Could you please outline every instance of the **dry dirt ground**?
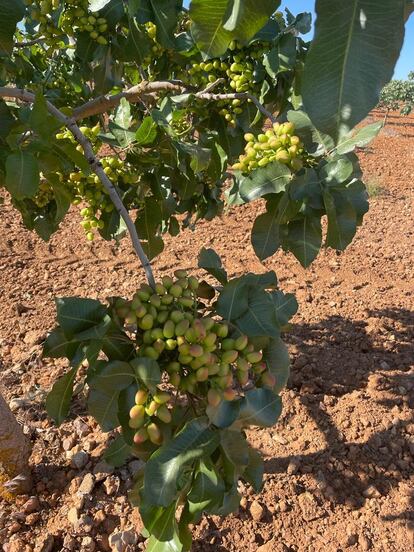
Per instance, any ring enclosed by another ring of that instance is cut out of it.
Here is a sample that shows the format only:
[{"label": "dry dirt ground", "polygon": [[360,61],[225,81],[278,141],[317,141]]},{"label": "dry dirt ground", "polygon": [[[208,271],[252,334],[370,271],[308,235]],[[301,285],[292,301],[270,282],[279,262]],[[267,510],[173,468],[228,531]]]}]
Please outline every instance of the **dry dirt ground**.
[{"label": "dry dirt ground", "polygon": [[[171,239],[155,268],[159,276],[178,267],[192,268],[200,246],[215,247],[232,276],[248,270],[276,269],[283,291],[296,292],[301,307],[287,340],[294,364],[288,388],[283,392],[284,412],[276,428],[250,431],[250,440],[265,456],[265,481],[262,493],[254,498],[246,487],[240,511],[227,519],[205,518],[195,530],[195,550],[199,552],[363,551],[394,552],[413,550],[414,520],[414,285],[413,281],[414,251],[414,117],[401,118],[394,114],[380,136],[360,157],[371,194],[371,209],[351,246],[342,254],[324,250],[310,269],[304,271],[291,255],[279,253],[263,265],[255,258],[249,239],[252,222],[261,205],[252,205],[232,210],[220,220],[199,225],[195,232],[186,231],[180,238]],[[1,376],[5,395],[33,443],[32,461],[35,484],[33,497],[21,497],[13,504],[0,503],[0,543],[7,552],[143,550],[143,540],[134,530],[139,519],[124,497],[138,464],[136,460],[113,472],[99,459],[108,437],[84,413],[84,397],[78,394],[71,419],[57,430],[44,415],[44,395],[65,366],[41,359],[41,342],[54,324],[53,296],[76,294],[101,298],[114,294],[131,294],[143,277],[126,241],[117,250],[102,241],[89,247],[80,231],[76,214],[47,245],[25,229],[7,202],[0,209],[0,324]],[[382,116],[375,112],[370,119]]]}]

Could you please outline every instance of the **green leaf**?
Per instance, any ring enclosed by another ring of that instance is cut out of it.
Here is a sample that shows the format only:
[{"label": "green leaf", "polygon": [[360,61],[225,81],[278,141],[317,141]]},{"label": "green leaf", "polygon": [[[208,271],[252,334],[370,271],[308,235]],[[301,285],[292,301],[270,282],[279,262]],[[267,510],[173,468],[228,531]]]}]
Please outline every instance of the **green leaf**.
[{"label": "green leaf", "polygon": [[319,216],[308,215],[296,221],[289,223],[288,228],[288,233],[284,240],[284,248],[291,251],[301,264],[305,268],[309,266],[318,255],[322,242],[322,231],[321,222]]},{"label": "green leaf", "polygon": [[159,518],[157,518],[157,523],[152,530],[155,530],[158,536],[154,534],[151,535],[146,545],[146,552],[180,552],[184,551],[183,545],[181,541],[178,531],[177,523],[175,519],[176,510],[177,506],[174,502],[169,508],[165,510]]},{"label": "green leaf", "polygon": [[350,0],[346,2],[339,0],[317,0],[316,5],[317,18],[314,38],[306,60],[302,92],[305,109],[316,127],[334,138],[336,144],[377,105],[381,88],[390,80],[403,43],[404,33],[404,0]]},{"label": "green leaf", "polygon": [[265,167],[256,169],[249,176],[242,179],[240,183],[240,187],[239,192],[242,198],[247,202],[249,202],[271,193],[278,193],[284,191],[292,176],[289,168],[285,165],[276,161],[270,163]]},{"label": "green leaf", "polygon": [[145,59],[151,51],[151,44],[145,31],[137,22],[136,18],[129,18],[129,27],[128,38],[122,42],[118,36],[119,44],[119,48],[116,48],[116,58],[124,61],[133,61],[139,66],[144,65]]},{"label": "green leaf", "polygon": [[108,4],[109,4],[111,0],[88,0],[89,8],[90,12],[98,12]]},{"label": "green leaf", "polygon": [[57,314],[57,318],[58,322],[67,336],[71,337],[78,333],[88,329],[100,323],[105,315],[107,310],[99,301],[86,298],[70,297],[56,298]]},{"label": "green leaf", "polygon": [[99,233],[102,237],[104,239],[108,241],[113,240],[119,241],[125,234],[127,228],[124,219],[120,217],[119,213],[115,209],[110,212],[104,212],[100,214],[99,220],[103,221],[104,225],[103,229],[99,229]]},{"label": "green leaf", "polygon": [[111,465],[115,467],[119,467],[125,464],[126,460],[130,457],[131,453],[131,448],[125,441],[121,433],[115,438],[107,448],[104,453],[103,457],[106,462]]},{"label": "green leaf", "polygon": [[199,254],[198,261],[198,267],[204,269],[218,280],[223,285],[227,283],[228,279],[226,270],[222,266],[222,262],[218,254],[212,249],[202,248]]},{"label": "green leaf", "polygon": [[276,384],[273,390],[275,393],[279,393],[287,384],[290,373],[290,360],[288,350],[285,344],[281,338],[277,337],[278,338],[272,338],[268,346],[264,351],[264,359],[270,372],[276,379]]},{"label": "green leaf", "polygon": [[275,336],[279,334],[279,328],[276,321],[274,308],[267,292],[262,289],[250,287],[248,294],[248,307],[246,312],[236,320],[236,325],[241,331],[250,337],[263,336]]},{"label": "green leaf", "polygon": [[334,186],[346,182],[352,175],[354,171],[353,164],[349,158],[345,157],[337,157],[330,161],[320,169],[319,174],[320,178],[326,182],[330,186]]},{"label": "green leaf", "polygon": [[255,492],[258,493],[261,491],[263,483],[264,466],[262,458],[260,454],[255,450],[249,446],[248,450],[249,458],[249,462],[246,468],[243,473],[243,479],[252,485]]},{"label": "green leaf", "polygon": [[228,4],[228,0],[192,0],[190,6],[190,11],[189,13],[192,24],[191,29],[193,37],[199,48],[209,57],[218,57],[224,53],[232,39],[232,33],[223,28],[223,18],[226,12]]},{"label": "green leaf", "polygon": [[56,381],[46,399],[46,409],[48,414],[58,426],[62,423],[68,414],[72,397],[74,381],[78,370],[78,366],[75,366],[63,376]]},{"label": "green leaf", "polygon": [[240,410],[240,401],[221,401],[217,407],[207,406],[206,413],[211,423],[218,428],[223,429],[231,426],[235,422],[238,417]]},{"label": "green leaf", "polygon": [[176,30],[178,14],[179,13],[180,3],[175,1],[171,2],[171,0],[145,0],[143,3],[146,8],[152,12],[151,20],[154,22],[157,28],[157,41],[166,48],[174,50],[175,46],[175,42],[174,31]]},{"label": "green leaf", "polygon": [[139,146],[149,145],[153,143],[157,136],[157,125],[154,121],[151,116],[146,116],[143,120],[135,135],[135,138]]},{"label": "green leaf", "polygon": [[10,0],[0,0],[0,19],[1,23],[0,28],[0,56],[11,55],[13,48],[13,37],[16,30],[17,23],[22,20],[25,12],[25,6],[22,0],[13,0],[11,3]]},{"label": "green leaf", "polygon": [[367,146],[378,134],[383,127],[384,126],[382,120],[363,127],[355,132],[351,132],[350,135],[346,136],[341,140],[339,144],[335,149],[336,153],[340,155],[348,153],[352,151],[357,147],[361,148]]},{"label": "green leaf", "polygon": [[225,285],[218,298],[217,305],[217,313],[224,319],[230,321],[236,319],[245,313],[249,307],[247,290],[248,286],[246,280],[242,278],[232,280]]},{"label": "green leaf", "polygon": [[133,369],[135,374],[151,392],[155,393],[157,385],[161,384],[161,373],[160,368],[158,364],[155,360],[144,357],[135,357],[130,363]]},{"label": "green leaf", "polygon": [[276,423],[281,413],[282,407],[281,398],[268,388],[257,388],[246,392],[241,406],[240,417],[244,424],[248,426],[255,425],[253,426],[270,427]]},{"label": "green leaf", "polygon": [[14,124],[15,120],[9,108],[6,103],[2,100],[0,100],[0,138],[5,139],[11,130]]},{"label": "green leaf", "polygon": [[289,321],[296,313],[298,309],[298,304],[296,299],[293,294],[285,294],[280,291],[274,291],[268,294],[273,305],[274,309],[274,315],[276,320],[279,327],[282,328],[287,325]]},{"label": "green leaf", "polygon": [[280,4],[280,0],[233,0],[230,4],[232,4],[230,14],[228,9],[225,15],[223,28],[228,31],[234,33],[234,38],[241,42],[246,43],[266,24],[270,17],[276,10]]},{"label": "green leaf", "polygon": [[47,358],[68,358],[70,361],[75,355],[80,342],[72,338],[68,338],[60,327],[57,327],[49,334],[43,345],[43,356]]},{"label": "green leaf", "polygon": [[249,448],[245,436],[239,431],[234,431],[227,429],[220,431],[220,444],[223,451],[230,462],[235,466],[238,471],[242,472],[249,462]]},{"label": "green leaf", "polygon": [[350,244],[355,234],[357,225],[357,219],[355,210],[351,202],[348,201],[344,194],[326,191],[324,191],[323,195],[328,221],[328,230],[326,240],[326,245],[334,249],[342,251]]},{"label": "green leaf", "polygon": [[6,171],[5,186],[12,196],[17,199],[21,199],[35,196],[38,190],[40,181],[38,161],[31,153],[21,150],[9,155],[6,160]]},{"label": "green leaf", "polygon": [[30,120],[29,121],[32,129],[41,136],[44,140],[48,141],[52,138],[54,138],[54,134],[63,124],[49,114],[46,103],[46,99],[41,92],[37,92],[36,96],[30,116]]},{"label": "green leaf", "polygon": [[129,386],[134,380],[134,375],[131,367],[128,363],[120,361],[113,361],[108,363],[93,375],[89,383],[90,390],[88,400],[88,408],[90,412],[95,418],[103,430],[107,432],[112,430],[119,426],[118,411],[118,398],[121,391]]},{"label": "green leaf", "polygon": [[109,123],[109,128],[121,147],[125,148],[135,141],[135,132],[128,130],[131,127],[132,121],[130,103],[124,98],[122,98],[120,103],[116,110],[114,120]]},{"label": "green leaf", "polygon": [[296,61],[296,45],[297,37],[291,34],[286,34],[279,39],[274,47],[269,52],[265,54],[263,64],[267,72],[272,79],[276,78],[279,73],[292,70]]},{"label": "green leaf", "polygon": [[208,456],[216,449],[219,443],[218,432],[210,429],[207,420],[199,417],[186,424],[182,430],[169,442],[164,445],[153,454],[147,464],[144,479],[143,501],[151,504],[168,507],[177,497],[179,492],[178,484],[184,469],[195,461]]}]

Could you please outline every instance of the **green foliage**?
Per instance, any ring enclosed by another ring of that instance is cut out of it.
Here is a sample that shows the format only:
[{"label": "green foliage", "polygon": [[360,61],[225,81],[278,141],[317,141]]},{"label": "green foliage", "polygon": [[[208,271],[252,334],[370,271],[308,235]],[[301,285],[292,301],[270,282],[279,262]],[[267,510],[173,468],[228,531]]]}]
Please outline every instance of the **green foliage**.
[{"label": "green foliage", "polygon": [[414,73],[410,72],[408,80],[393,80],[384,87],[381,92],[378,106],[383,109],[390,110],[400,110],[401,114],[405,115],[409,115],[414,107]]},{"label": "green foliage", "polygon": [[[261,200],[263,206],[252,227],[252,245],[260,261],[269,258],[281,248],[292,253],[305,268],[316,258],[323,242],[322,219],[327,218],[326,246],[342,251],[350,243],[367,210],[367,194],[354,150],[366,146],[383,127],[378,123],[354,129],[378,101],[378,91],[390,79],[404,37],[404,22],[412,10],[406,0],[316,1],[316,32],[312,46],[301,38],[312,27],[310,14],[280,14],[278,0],[193,0],[187,12],[180,0],[33,0],[0,2],[0,186],[5,188],[25,225],[47,240],[63,222],[71,205],[78,206],[87,239],[121,240],[133,223],[150,260],[163,252],[165,234],[176,236],[182,228],[219,216],[226,206]],[[261,455],[249,446],[244,430],[249,425],[268,427],[276,423],[281,411],[280,392],[289,378],[289,357],[281,336],[298,307],[294,297],[279,290],[275,273],[243,274],[231,279],[213,249],[202,249],[197,265],[208,273],[201,282],[181,271],[154,286],[143,285],[130,301],[116,296],[104,304],[92,299],[64,298],[57,301],[58,326],[46,339],[44,355],[68,360],[69,369],[54,385],[45,405],[58,425],[68,415],[75,382],[87,383],[88,407],[104,431],[118,430],[118,436],[106,451],[106,460],[119,467],[132,453],[146,462],[131,492],[131,501],[139,506],[148,538],[147,549],[153,552],[188,551],[191,546],[190,524],[197,523],[204,512],[222,516],[238,509],[240,479],[260,490],[263,472]],[[54,115],[48,102],[77,119],[100,164],[85,155],[82,146]],[[380,104],[386,108],[394,102],[407,111],[412,104],[411,82],[385,87]],[[122,220],[99,173],[102,168],[133,220]],[[22,102],[20,88],[35,94]],[[271,112],[273,127],[265,126]]]}]

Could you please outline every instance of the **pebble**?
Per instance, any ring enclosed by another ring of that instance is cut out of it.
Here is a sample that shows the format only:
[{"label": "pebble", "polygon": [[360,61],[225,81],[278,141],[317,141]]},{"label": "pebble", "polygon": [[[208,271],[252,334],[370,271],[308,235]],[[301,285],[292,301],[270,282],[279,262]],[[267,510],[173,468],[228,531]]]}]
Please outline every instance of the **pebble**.
[{"label": "pebble", "polygon": [[94,541],[91,536],[87,536],[82,539],[81,548],[81,550],[84,552],[94,552],[96,545]]},{"label": "pebble", "polygon": [[40,508],[40,504],[39,500],[36,496],[32,496],[25,502],[22,508],[22,510],[27,516],[27,514],[31,514],[38,511]]},{"label": "pebble", "polygon": [[16,521],[10,525],[8,529],[9,529],[10,534],[14,534],[18,532],[22,528],[21,524]]},{"label": "pebble", "polygon": [[3,549],[1,549],[5,552],[32,552],[33,548],[20,539],[16,539],[8,543],[4,544]]},{"label": "pebble", "polygon": [[109,544],[111,551],[118,552],[126,552],[128,545],[132,546],[137,544],[138,540],[138,535],[135,530],[131,529],[129,530],[125,530],[120,532],[112,533],[109,538]]},{"label": "pebble", "polygon": [[76,442],[76,438],[74,434],[72,434],[64,439],[63,438],[62,446],[65,451],[69,451],[75,446]]},{"label": "pebble", "polygon": [[374,485],[370,485],[368,488],[363,491],[363,496],[368,499],[377,498],[381,497],[381,493],[378,490]]},{"label": "pebble", "polygon": [[103,483],[103,486],[107,495],[110,496],[115,494],[118,490],[120,485],[120,481],[118,477],[114,476],[108,476]]},{"label": "pebble", "polygon": [[263,518],[265,511],[262,505],[256,500],[254,500],[251,505],[249,510],[252,517],[254,521],[259,521]]},{"label": "pebble", "polygon": [[75,538],[68,534],[66,534],[63,541],[63,548],[64,550],[68,550],[71,552],[75,551],[77,547],[77,542]]},{"label": "pebble", "polygon": [[92,493],[95,483],[95,478],[91,473],[87,473],[89,474],[86,474],[81,483],[79,487],[78,492],[81,494],[87,495],[91,493]]},{"label": "pebble", "polygon": [[106,477],[114,472],[114,467],[104,461],[99,461],[95,466],[93,470],[93,474],[95,475],[96,482],[98,482],[103,481]]},{"label": "pebble", "polygon": [[370,550],[372,546],[371,540],[367,537],[364,535],[363,535],[359,537],[359,546],[360,550],[365,552],[366,551]]},{"label": "pebble", "polygon": [[79,451],[74,454],[71,459],[71,467],[78,469],[81,469],[85,467],[89,460],[89,456],[87,452],[83,451]]},{"label": "pebble", "polygon": [[78,511],[76,507],[72,507],[68,512],[67,517],[68,521],[73,525],[75,525],[78,521]]},{"label": "pebble", "polygon": [[41,538],[36,542],[35,552],[52,552],[54,545],[55,544],[53,535],[46,535],[46,536],[39,537]]},{"label": "pebble", "polygon": [[289,463],[288,467],[287,468],[287,473],[288,475],[292,475],[296,473],[298,471],[299,467],[299,461],[296,459],[292,459]]}]

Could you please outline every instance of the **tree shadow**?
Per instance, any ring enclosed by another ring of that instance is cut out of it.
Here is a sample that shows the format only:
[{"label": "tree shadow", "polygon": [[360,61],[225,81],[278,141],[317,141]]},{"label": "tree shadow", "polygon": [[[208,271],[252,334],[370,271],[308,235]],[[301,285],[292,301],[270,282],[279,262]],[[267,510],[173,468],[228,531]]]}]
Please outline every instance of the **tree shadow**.
[{"label": "tree shadow", "polygon": [[[299,392],[300,401],[325,437],[328,446],[321,451],[295,456],[300,472],[313,474],[324,494],[335,502],[355,508],[361,507],[366,498],[384,496],[401,485],[405,488],[404,511],[384,520],[414,520],[414,493],[410,494],[408,483],[414,474],[413,451],[414,395],[413,374],[408,372],[414,361],[414,313],[403,309],[368,311],[366,321],[355,321],[336,316],[330,317],[320,323],[294,326],[291,335],[286,338],[298,351],[288,387]],[[396,415],[389,424],[373,434],[370,420],[361,420],[361,432],[348,442],[326,410],[326,404],[334,405],[338,398],[358,391],[360,395],[352,400],[374,401],[389,409],[404,406],[411,409],[410,419],[399,419]],[[265,473],[285,473],[293,457],[288,456],[266,459]]]}]

